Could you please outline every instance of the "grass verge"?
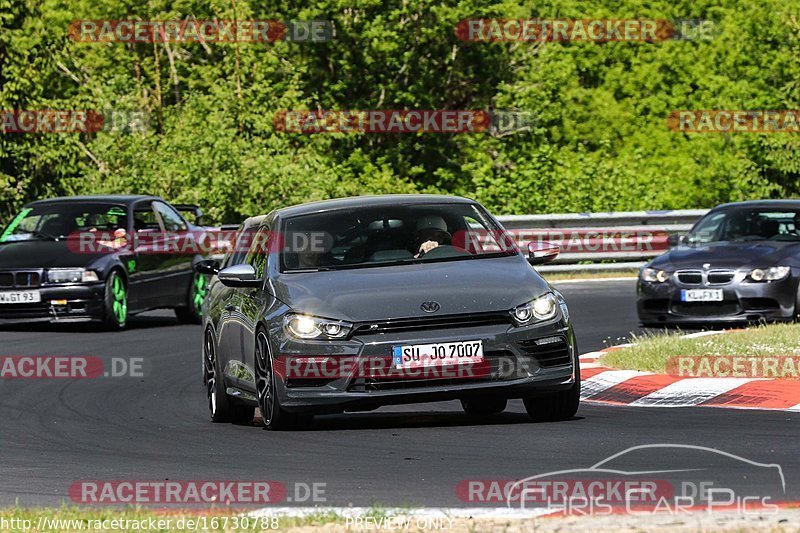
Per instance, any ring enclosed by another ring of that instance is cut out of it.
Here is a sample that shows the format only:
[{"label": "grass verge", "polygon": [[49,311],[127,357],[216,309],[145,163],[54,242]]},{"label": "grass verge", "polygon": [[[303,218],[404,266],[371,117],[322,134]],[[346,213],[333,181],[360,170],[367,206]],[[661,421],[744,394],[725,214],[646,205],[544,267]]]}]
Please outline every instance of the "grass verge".
[{"label": "grass verge", "polygon": [[[188,511],[158,512],[140,509],[114,510],[80,509],[70,507],[57,509],[16,509],[0,510],[0,531],[50,532],[83,531],[222,531],[227,532],[250,531],[288,531],[292,533],[329,533],[343,531],[446,531],[450,533],[502,532],[509,533],[536,531],[543,533],[562,533],[566,531],[595,531],[599,533],[618,533],[622,531],[653,531],[671,533],[676,531],[697,532],[746,532],[761,531],[773,533],[796,532],[800,517],[800,509],[784,509],[768,513],[749,512],[745,513],[701,513],[668,517],[666,513],[627,515],[553,517],[549,518],[514,517],[492,518],[487,517],[435,518],[432,522],[422,518],[420,522],[411,519],[401,520],[403,515],[396,515],[393,521],[379,525],[375,521],[386,517],[378,510],[367,514],[375,519],[370,524],[345,526],[345,518],[332,513],[300,518],[278,517],[276,523],[269,518],[262,524],[254,525],[251,517],[247,528],[233,528],[230,522],[236,515],[229,510],[208,510],[192,513]],[[11,526],[12,519],[31,520],[30,528],[20,524]],[[171,524],[152,525],[146,522],[151,518],[156,521],[171,519]],[[138,520],[138,526],[131,523],[110,523],[114,520]],[[52,520],[72,520],[72,523],[53,524]],[[42,517],[51,520],[49,524],[36,524]],[[227,526],[220,525],[225,516],[230,520]],[[105,525],[92,521],[110,520]],[[206,523],[190,523],[205,518]],[[216,526],[211,522],[217,520]]]},{"label": "grass verge", "polygon": [[566,272],[539,272],[546,280],[551,282],[575,280],[588,279],[601,279],[623,277],[638,277],[638,270],[633,269],[629,270],[590,271]]},{"label": "grass verge", "polygon": [[726,356],[767,357],[800,356],[800,324],[771,324],[736,330],[724,334],[693,338],[680,338],[686,334],[680,331],[664,333],[655,333],[632,337],[631,341],[635,346],[610,352],[602,358],[602,364],[616,368],[662,373],[666,371],[668,360],[673,357],[699,356],[703,357]]}]

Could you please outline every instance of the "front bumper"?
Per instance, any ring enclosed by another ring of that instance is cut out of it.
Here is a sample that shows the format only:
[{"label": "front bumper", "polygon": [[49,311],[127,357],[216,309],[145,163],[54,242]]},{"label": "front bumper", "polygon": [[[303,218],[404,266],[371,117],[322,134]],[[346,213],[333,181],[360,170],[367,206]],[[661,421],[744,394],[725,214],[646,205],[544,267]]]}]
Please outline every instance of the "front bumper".
[{"label": "front bumper", "polygon": [[[674,275],[664,283],[645,282],[640,279],[637,284],[637,309],[639,320],[646,324],[664,324],[743,323],[759,321],[775,322],[792,320],[795,316],[796,296],[798,292],[798,279],[792,276],[780,281],[756,283],[744,281],[745,273],[739,271],[730,283],[716,285],[705,282],[698,284],[681,284]],[[681,302],[681,291],[685,289],[722,289],[724,299],[720,302]]]},{"label": "front bumper", "polygon": [[[520,398],[569,389],[575,383],[575,365],[578,359],[576,344],[571,325],[561,317],[547,323],[524,327],[513,327],[510,323],[403,332],[363,334],[347,341],[329,342],[291,340],[273,330],[271,350],[276,360],[276,368],[286,368],[291,358],[302,357],[348,358],[360,362],[390,359],[394,345],[430,344],[482,340],[486,368],[482,373],[435,376],[388,376],[384,373],[374,376],[362,371],[310,380],[296,379],[286,373],[276,382],[276,390],[282,406],[289,411],[322,413],[373,409],[385,405],[452,400],[484,395],[509,398]],[[539,346],[536,340],[548,342]]]},{"label": "front bumper", "polygon": [[52,286],[44,285],[38,288],[27,288],[18,290],[38,290],[42,301],[38,303],[10,304],[0,304],[0,324],[40,322],[80,322],[103,319],[104,309],[104,284],[101,282]]}]

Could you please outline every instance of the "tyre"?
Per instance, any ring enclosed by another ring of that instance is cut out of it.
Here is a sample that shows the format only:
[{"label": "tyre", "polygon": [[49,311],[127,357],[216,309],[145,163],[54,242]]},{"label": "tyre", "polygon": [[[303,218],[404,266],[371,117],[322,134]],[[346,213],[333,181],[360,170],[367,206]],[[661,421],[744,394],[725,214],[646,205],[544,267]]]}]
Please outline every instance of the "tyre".
[{"label": "tyre", "polygon": [[208,278],[205,274],[194,273],[190,284],[187,290],[186,303],[184,306],[178,307],[174,310],[179,322],[186,324],[198,324],[202,323],[202,305],[207,293],[208,283]]},{"label": "tyre", "polygon": [[541,396],[524,398],[524,404],[529,417],[536,422],[547,422],[568,420],[574,416],[578,409],[580,401],[580,392],[581,382],[579,365],[576,360],[575,373],[575,382],[568,390],[560,391],[545,396]]},{"label": "tyre", "polygon": [[800,322],[800,283],[799,281],[798,286],[794,314],[794,320]]},{"label": "tyre", "polygon": [[283,409],[277,396],[275,383],[277,378],[273,370],[273,363],[269,348],[267,336],[263,329],[259,329],[256,336],[255,351],[255,372],[257,397],[264,427],[269,430],[292,430],[298,426],[300,419],[297,414],[288,412]]},{"label": "tyre", "polygon": [[106,280],[104,290],[104,307],[103,324],[105,328],[114,331],[122,330],[126,326],[128,314],[127,295],[127,288],[123,277],[119,270],[112,270],[109,274]]},{"label": "tyre", "polygon": [[461,404],[464,411],[468,414],[474,416],[486,416],[498,414],[505,410],[507,403],[507,398],[483,397],[476,398],[462,399]]},{"label": "tyre", "polygon": [[206,384],[209,411],[212,422],[219,423],[225,423],[230,422],[242,424],[253,422],[255,407],[235,404],[225,391],[223,376],[216,354],[216,346],[213,333],[209,328],[205,335],[203,351],[204,367],[204,380]]}]

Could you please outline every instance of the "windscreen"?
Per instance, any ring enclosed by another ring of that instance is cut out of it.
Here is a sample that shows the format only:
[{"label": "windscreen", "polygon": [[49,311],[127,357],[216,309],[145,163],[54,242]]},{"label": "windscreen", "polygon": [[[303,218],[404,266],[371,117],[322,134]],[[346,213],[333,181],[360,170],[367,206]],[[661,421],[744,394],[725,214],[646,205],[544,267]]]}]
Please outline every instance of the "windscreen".
[{"label": "windscreen", "polygon": [[760,208],[739,208],[710,213],[697,224],[689,236],[689,244],[699,244],[713,242],[736,241],[800,241],[800,210]]},{"label": "windscreen", "polygon": [[298,216],[287,219],[284,224],[283,243],[281,254],[281,267],[284,272],[311,270],[379,267],[414,262],[453,261],[485,258],[518,253],[513,241],[478,206],[470,204],[423,204],[419,205],[366,207]]},{"label": "windscreen", "polygon": [[79,203],[61,203],[43,204],[26,207],[18,213],[0,235],[0,242],[5,242],[40,239],[51,240],[65,237],[75,232],[82,231],[108,231],[112,232],[117,229],[127,229],[127,214],[124,206],[104,203]]}]

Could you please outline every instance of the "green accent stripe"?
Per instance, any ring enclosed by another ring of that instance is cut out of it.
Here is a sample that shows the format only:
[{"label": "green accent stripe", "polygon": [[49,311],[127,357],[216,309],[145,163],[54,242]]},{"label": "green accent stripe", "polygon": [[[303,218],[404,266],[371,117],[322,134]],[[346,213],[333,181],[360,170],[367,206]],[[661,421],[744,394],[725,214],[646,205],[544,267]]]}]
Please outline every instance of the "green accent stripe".
[{"label": "green accent stripe", "polygon": [[0,237],[0,242],[4,242],[9,235],[14,231],[21,222],[32,210],[32,208],[25,208],[11,221],[3,233]]}]

